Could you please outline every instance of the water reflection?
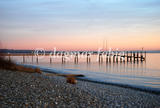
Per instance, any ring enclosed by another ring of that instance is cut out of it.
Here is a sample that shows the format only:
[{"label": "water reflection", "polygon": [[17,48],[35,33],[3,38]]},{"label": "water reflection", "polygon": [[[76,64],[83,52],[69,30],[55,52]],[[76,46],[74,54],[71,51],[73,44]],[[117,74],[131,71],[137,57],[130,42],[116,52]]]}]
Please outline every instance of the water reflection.
[{"label": "water reflection", "polygon": [[[39,64],[36,63],[36,57],[28,56],[25,59],[25,63],[27,64],[31,64],[45,66],[57,69],[65,69],[65,71],[73,73],[79,73],[84,74],[87,76],[101,80],[106,81],[110,80],[111,81],[115,81],[125,83],[130,83],[139,84],[147,86],[151,86],[153,87],[160,88],[160,69],[159,65],[160,63],[159,58],[160,60],[160,54],[158,53],[156,54],[147,54],[147,58],[145,62],[140,62],[142,61],[136,62],[138,61],[133,62],[129,62],[125,61],[120,62],[106,61],[106,58],[103,58],[103,61],[99,62],[98,60],[97,62],[97,56],[95,55],[91,56],[91,61],[89,62],[87,62],[87,58],[80,58],[77,63],[74,62],[74,58],[72,58],[64,63],[62,63],[61,58],[54,58],[52,59],[52,63],[50,63],[50,59],[49,56],[42,59],[39,59]],[[10,58],[14,60],[15,61],[21,63],[23,63],[23,58],[22,56],[18,57],[14,57],[16,56]]]}]

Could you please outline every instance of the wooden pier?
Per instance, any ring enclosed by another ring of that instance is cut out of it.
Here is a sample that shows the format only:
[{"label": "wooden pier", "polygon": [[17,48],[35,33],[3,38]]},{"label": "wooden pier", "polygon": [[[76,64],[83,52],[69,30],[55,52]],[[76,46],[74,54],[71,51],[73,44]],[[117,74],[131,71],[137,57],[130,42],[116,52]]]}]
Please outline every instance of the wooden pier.
[{"label": "wooden pier", "polygon": [[[122,51],[124,52],[113,51],[112,53],[108,51],[109,52],[105,51],[107,52],[95,53],[93,53],[93,55],[97,55],[98,59],[97,61],[100,63],[106,62],[107,63],[112,63],[110,62],[116,63],[121,62],[119,63],[126,62],[142,62],[146,60],[146,51]],[[26,63],[26,58],[27,56],[31,56],[31,60],[33,64],[34,63],[34,59],[35,57],[35,61],[38,65],[39,61],[39,57],[44,56],[40,54],[41,55],[36,55],[32,53],[24,54],[7,53],[4,54],[0,54],[0,56],[7,56],[9,61],[11,60],[11,56],[22,56],[22,62],[25,63]],[[59,54],[58,52],[57,55],[55,55],[61,57],[62,61],[62,63],[65,63],[66,61],[65,53]],[[91,62],[91,58],[92,54],[88,53],[86,53],[86,63],[90,63]],[[74,63],[77,64],[78,64],[79,60],[79,55],[78,53],[74,55]],[[45,54],[45,56],[50,56],[49,60],[50,64],[54,61],[53,60],[50,54]]]}]

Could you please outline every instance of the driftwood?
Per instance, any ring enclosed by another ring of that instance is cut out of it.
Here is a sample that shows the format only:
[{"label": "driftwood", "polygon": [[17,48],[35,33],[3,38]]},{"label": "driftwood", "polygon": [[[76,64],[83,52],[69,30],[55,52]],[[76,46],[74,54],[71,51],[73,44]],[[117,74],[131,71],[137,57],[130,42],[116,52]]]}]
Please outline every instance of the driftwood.
[{"label": "driftwood", "polygon": [[77,82],[76,78],[79,77],[84,77],[84,75],[80,74],[57,74],[47,73],[43,73],[44,75],[49,76],[61,76],[66,77],[66,82],[72,84],[76,84]]}]

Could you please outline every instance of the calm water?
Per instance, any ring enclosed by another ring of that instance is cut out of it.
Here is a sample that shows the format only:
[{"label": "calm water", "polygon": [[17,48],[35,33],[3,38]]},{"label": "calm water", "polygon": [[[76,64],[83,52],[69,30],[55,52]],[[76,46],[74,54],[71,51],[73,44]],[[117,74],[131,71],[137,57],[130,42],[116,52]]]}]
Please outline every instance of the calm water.
[{"label": "calm water", "polygon": [[[97,56],[95,55],[93,56],[92,54],[91,59],[91,63],[87,64],[86,62],[86,58],[80,58],[78,64],[75,64],[73,58],[69,60],[64,64],[61,63],[61,58],[53,58],[51,65],[50,63],[50,59],[48,56],[44,58],[40,59],[38,64],[36,64],[36,58],[34,58],[34,63],[32,63],[32,58],[30,57],[26,57],[26,63],[24,64],[29,64],[36,65],[40,66],[51,71],[54,71],[62,73],[66,73],[83,74],[87,77],[84,78],[91,80],[102,82],[106,82],[113,83],[129,85],[138,87],[147,88],[160,91],[160,53],[156,53],[150,54],[152,53],[148,54],[147,55],[146,62],[141,62],[137,63],[136,61],[135,63],[127,62],[123,63],[125,62],[119,63],[121,62],[115,63],[107,63],[104,61],[101,63],[97,62]],[[18,63],[22,63],[22,57],[12,57],[12,59],[18,62]]]}]

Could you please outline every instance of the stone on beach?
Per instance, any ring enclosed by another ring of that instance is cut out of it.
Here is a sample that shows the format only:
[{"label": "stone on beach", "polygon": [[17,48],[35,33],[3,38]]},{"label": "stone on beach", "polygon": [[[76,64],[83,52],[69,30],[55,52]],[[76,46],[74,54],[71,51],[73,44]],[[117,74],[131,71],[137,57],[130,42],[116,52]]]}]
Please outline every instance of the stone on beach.
[{"label": "stone on beach", "polygon": [[130,108],[135,107],[156,108],[160,107],[160,96],[155,94],[148,93],[131,89],[114,86],[94,83],[90,82],[82,81],[78,81],[77,84],[72,84],[66,83],[66,79],[65,77],[55,76],[46,76],[42,74],[34,73],[32,74],[23,72],[13,71],[0,70],[0,108],[9,107],[43,107],[41,108],[48,107],[58,107],[65,108],[63,107],[71,108],[75,107],[106,108],[111,108],[115,107],[120,108]]}]

